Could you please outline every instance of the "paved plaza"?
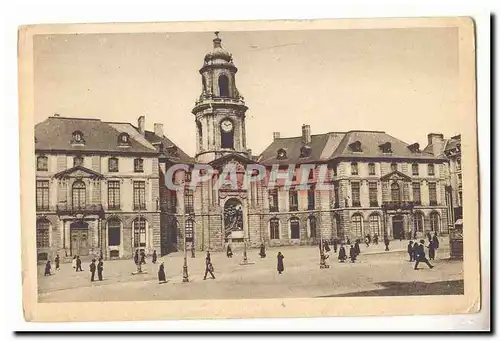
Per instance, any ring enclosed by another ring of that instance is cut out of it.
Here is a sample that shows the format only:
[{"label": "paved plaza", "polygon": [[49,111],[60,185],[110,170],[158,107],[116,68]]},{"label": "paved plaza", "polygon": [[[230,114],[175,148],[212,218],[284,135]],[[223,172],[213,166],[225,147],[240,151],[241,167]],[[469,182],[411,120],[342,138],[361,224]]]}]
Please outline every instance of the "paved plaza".
[{"label": "paved plaza", "polygon": [[[148,269],[148,274],[138,275],[130,274],[137,269],[132,259],[104,261],[104,281],[90,283],[89,262],[83,262],[82,267],[84,271],[76,273],[69,262],[62,264],[59,271],[52,270],[53,276],[43,277],[43,265],[39,265],[39,302],[120,301],[257,298],[378,296],[463,294],[463,261],[449,260],[449,248],[447,240],[443,238],[431,271],[425,264],[420,264],[420,270],[415,272],[406,252],[407,241],[391,241],[390,252],[385,252],[382,244],[369,246],[361,245],[361,253],[356,263],[338,263],[337,254],[332,252],[329,260],[330,268],[319,269],[319,248],[311,246],[267,248],[267,258],[261,260],[258,255],[258,249],[249,249],[248,258],[255,264],[247,265],[239,265],[243,257],[241,249],[234,250],[234,258],[228,259],[224,252],[211,252],[216,278],[203,280],[205,252],[197,252],[195,259],[188,253],[189,283],[182,283],[183,252],[179,252],[168,255],[159,259],[164,261],[168,283],[159,284],[157,280],[158,265],[151,264],[151,258],[147,259],[147,264],[142,267]],[[283,275],[278,275],[276,268],[276,255],[278,251],[283,252],[285,269]]]}]

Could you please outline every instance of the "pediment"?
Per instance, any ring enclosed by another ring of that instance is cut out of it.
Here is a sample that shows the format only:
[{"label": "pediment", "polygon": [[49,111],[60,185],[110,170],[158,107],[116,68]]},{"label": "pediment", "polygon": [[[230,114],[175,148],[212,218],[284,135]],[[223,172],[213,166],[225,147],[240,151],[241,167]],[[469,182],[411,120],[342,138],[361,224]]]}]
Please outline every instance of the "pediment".
[{"label": "pediment", "polygon": [[244,172],[248,164],[253,164],[257,163],[253,160],[238,154],[229,154],[210,162],[210,165],[217,169],[222,170],[226,167],[235,167],[238,172]]},{"label": "pediment", "polygon": [[382,182],[383,181],[388,180],[399,180],[410,181],[411,179],[410,177],[403,173],[399,171],[394,171],[392,172],[387,174],[381,177]]},{"label": "pediment", "polygon": [[105,177],[101,174],[90,169],[80,166],[76,166],[58,173],[53,177],[58,178],[103,178]]}]

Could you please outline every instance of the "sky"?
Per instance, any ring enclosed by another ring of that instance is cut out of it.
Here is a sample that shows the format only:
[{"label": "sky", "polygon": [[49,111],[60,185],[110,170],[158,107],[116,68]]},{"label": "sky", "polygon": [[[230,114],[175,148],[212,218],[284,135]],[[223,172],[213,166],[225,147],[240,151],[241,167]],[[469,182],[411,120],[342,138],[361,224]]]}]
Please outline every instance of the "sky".
[{"label": "sky", "polygon": [[[354,130],[382,130],[408,143],[419,142],[421,146],[427,145],[427,133],[442,133],[447,137],[459,134],[465,121],[459,109],[459,75],[458,32],[456,28],[412,28],[408,29],[354,29],[334,30],[221,32],[222,46],[232,54],[237,69],[236,84],[248,107],[246,123],[248,148],[258,155],[272,142],[272,132],[280,132],[282,137],[300,136],[302,124],[310,124],[312,134]],[[212,49],[213,32],[166,33],[65,34],[36,36],[34,42],[35,122],[40,122],[55,114],[66,117],[100,118],[104,121],[130,122],[136,126],[139,115],[146,115],[146,129],[153,130],[153,123],[163,123],[165,135],[190,155],[194,156],[196,143],[194,117],[191,111],[202,87],[200,70],[205,54]]]}]

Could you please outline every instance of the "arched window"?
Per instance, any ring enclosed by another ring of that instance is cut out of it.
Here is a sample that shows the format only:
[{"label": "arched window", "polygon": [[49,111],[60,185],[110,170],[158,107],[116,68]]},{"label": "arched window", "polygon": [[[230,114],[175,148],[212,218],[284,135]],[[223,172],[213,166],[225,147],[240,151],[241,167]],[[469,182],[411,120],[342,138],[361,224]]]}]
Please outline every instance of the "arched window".
[{"label": "arched window", "polygon": [[185,223],[185,238],[186,242],[193,242],[194,238],[194,222],[192,219],[188,219]]},{"label": "arched window", "polygon": [[108,237],[108,245],[111,246],[116,246],[120,245],[121,233],[121,224],[119,220],[117,219],[111,219],[107,221]]},{"label": "arched window", "polygon": [[359,214],[354,214],[352,217],[352,233],[353,233],[355,237],[362,237],[362,216]]},{"label": "arched window", "polygon": [[80,131],[75,131],[74,133],[73,131],[71,143],[74,144],[84,144],[85,142],[83,135],[84,134]]},{"label": "arched window", "polygon": [[118,137],[118,144],[121,146],[126,146],[130,144],[129,135],[130,134],[125,133],[121,133]]},{"label": "arched window", "polygon": [[300,239],[300,234],[299,219],[297,218],[291,218],[290,221],[290,239]]},{"label": "arched window", "polygon": [[316,239],[317,238],[316,221],[316,217],[312,216],[310,216],[308,220],[309,220],[309,226],[310,234],[310,238]]},{"label": "arched window", "polygon": [[286,159],[287,155],[286,154],[286,150],[281,148],[279,150],[278,148],[277,155],[277,159]]},{"label": "arched window", "polygon": [[279,220],[276,218],[271,218],[269,222],[269,227],[270,231],[269,235],[271,240],[276,240],[280,239]]},{"label": "arched window", "polygon": [[220,75],[218,80],[219,86],[219,91],[220,97],[229,97],[229,80],[227,76],[225,75]]},{"label": "arched window", "polygon": [[369,217],[369,222],[370,232],[373,237],[376,233],[379,237],[380,236],[382,235],[381,231],[380,216],[377,214],[371,214]]},{"label": "arched window", "polygon": [[140,217],[141,218],[136,218],[133,223],[134,239],[134,246],[135,248],[142,247],[146,247],[146,221],[144,218]]},{"label": "arched window", "polygon": [[38,156],[37,161],[37,170],[40,171],[48,171],[48,157],[44,156]]},{"label": "arched window", "polygon": [[438,232],[439,232],[439,214],[436,212],[432,212],[430,215],[430,225],[431,231]]},{"label": "arched window", "polygon": [[414,216],[414,222],[413,220],[414,226],[414,231],[417,232],[423,232],[424,230],[424,217],[422,213],[421,212],[417,212]]},{"label": "arched window", "polygon": [[84,183],[84,182],[79,180],[74,182],[72,188],[72,202],[73,208],[77,209],[81,209],[85,208],[86,204],[86,187]]},{"label": "arched window", "polygon": [[196,121],[197,130],[198,134],[198,142],[200,150],[203,150],[203,135],[202,126],[200,122],[198,121]]},{"label": "arched window", "polygon": [[48,220],[44,219],[41,219],[37,221],[36,232],[36,236],[37,248],[46,248],[50,247],[49,234],[49,230],[50,224]]},{"label": "arched window", "polygon": [[394,202],[400,202],[400,189],[398,184],[396,183],[392,183],[391,186],[391,200]]}]

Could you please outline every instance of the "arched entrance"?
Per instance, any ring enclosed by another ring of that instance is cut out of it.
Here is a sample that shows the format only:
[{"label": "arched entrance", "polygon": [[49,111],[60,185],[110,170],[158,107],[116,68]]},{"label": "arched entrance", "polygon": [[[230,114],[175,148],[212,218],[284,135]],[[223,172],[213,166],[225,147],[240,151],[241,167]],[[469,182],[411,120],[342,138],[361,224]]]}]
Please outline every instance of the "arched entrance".
[{"label": "arched entrance", "polygon": [[85,256],[89,254],[88,224],[84,221],[79,220],[71,223],[70,228],[70,236],[71,240],[70,251],[71,255]]},{"label": "arched entrance", "polygon": [[404,239],[404,223],[403,216],[399,215],[395,215],[397,216],[393,216],[392,220],[393,238],[396,239]]},{"label": "arched entrance", "polygon": [[233,238],[233,232],[241,231],[241,235],[243,231],[243,210],[242,203],[238,199],[232,198],[227,200],[224,206],[224,215],[225,237],[226,241]]}]

